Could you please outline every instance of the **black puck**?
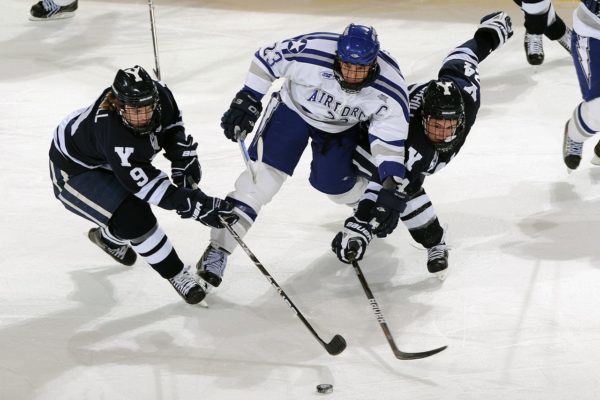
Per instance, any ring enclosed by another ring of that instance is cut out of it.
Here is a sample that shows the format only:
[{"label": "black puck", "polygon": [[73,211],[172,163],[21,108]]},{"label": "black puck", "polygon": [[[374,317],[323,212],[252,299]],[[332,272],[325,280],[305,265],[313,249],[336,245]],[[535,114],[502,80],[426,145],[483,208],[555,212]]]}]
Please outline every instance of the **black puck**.
[{"label": "black puck", "polygon": [[333,385],[329,384],[320,384],[316,386],[316,388],[318,393],[326,394],[334,392],[333,391]]}]

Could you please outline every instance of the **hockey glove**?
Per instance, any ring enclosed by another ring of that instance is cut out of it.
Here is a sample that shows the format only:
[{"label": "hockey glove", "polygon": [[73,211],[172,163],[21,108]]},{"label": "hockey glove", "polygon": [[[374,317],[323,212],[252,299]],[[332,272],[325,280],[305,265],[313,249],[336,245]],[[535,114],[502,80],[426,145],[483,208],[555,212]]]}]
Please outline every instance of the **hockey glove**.
[{"label": "hockey glove", "polygon": [[360,261],[363,257],[366,249],[372,238],[371,227],[368,222],[366,222],[359,220],[354,217],[350,217],[345,222],[343,231],[337,233],[332,242],[332,250],[337,256],[340,261],[349,264],[353,260]]},{"label": "hockey glove", "polygon": [[192,183],[197,184],[201,181],[201,168],[198,160],[196,151],[198,144],[194,142],[192,136],[187,136],[185,141],[176,143],[165,157],[171,160],[171,178],[174,184],[179,187],[183,187],[192,188]]},{"label": "hockey glove", "polygon": [[234,207],[232,203],[220,199],[206,196],[201,190],[197,189],[192,192],[183,209],[177,210],[177,214],[182,218],[191,218],[196,220],[205,225],[216,228],[222,228],[224,227],[219,218],[219,216],[223,218],[229,226],[237,222],[239,217],[233,211]]},{"label": "hockey glove", "polygon": [[492,46],[492,50],[495,50],[504,44],[513,34],[511,18],[505,12],[499,11],[485,16],[481,19],[480,24],[475,34],[475,39],[479,36],[486,36],[491,40]]},{"label": "hockey glove", "polygon": [[392,233],[397,226],[401,214],[406,207],[406,196],[402,193],[394,189],[381,189],[378,195],[377,201],[371,212],[371,222],[373,234],[380,238],[383,238]]},{"label": "hockey glove", "polygon": [[231,103],[230,107],[223,115],[221,119],[221,125],[227,138],[235,142],[245,139],[246,135],[252,131],[262,111],[262,105],[260,101],[255,99],[253,95],[245,91],[239,91]]}]

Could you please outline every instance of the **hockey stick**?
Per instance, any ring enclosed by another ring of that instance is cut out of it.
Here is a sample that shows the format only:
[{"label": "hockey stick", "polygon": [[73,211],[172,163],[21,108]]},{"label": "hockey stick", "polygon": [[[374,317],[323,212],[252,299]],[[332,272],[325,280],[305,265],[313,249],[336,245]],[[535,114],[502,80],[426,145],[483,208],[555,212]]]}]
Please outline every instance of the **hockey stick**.
[{"label": "hockey stick", "polygon": [[256,175],[253,168],[252,169],[251,160],[248,151],[243,138],[242,138],[240,133],[240,129],[237,125],[234,129],[234,134],[239,138],[237,141],[246,167],[250,173],[253,183],[256,183]]},{"label": "hockey stick", "polygon": [[148,0],[150,19],[152,37],[153,45],[154,52],[155,66],[154,72],[158,80],[161,80],[161,75],[159,61],[158,49],[157,40],[157,36],[155,22],[153,0]]},{"label": "hockey stick", "polygon": [[256,266],[262,273],[265,277],[277,291],[287,305],[291,308],[294,313],[303,323],[306,327],[330,355],[339,355],[346,347],[346,341],[341,335],[336,334],[329,343],[325,342],[317,333],[311,325],[279,285],[253,253],[251,251],[233,228],[233,227],[228,224],[223,217],[219,216],[220,221],[243,249]]},{"label": "hockey stick", "polygon": [[434,355],[446,349],[447,345],[436,349],[423,352],[411,353],[404,352],[398,349],[379,306],[364,276],[358,263],[354,258],[355,257],[348,257],[352,264],[371,306],[376,318],[379,323],[390,346],[396,358],[402,360],[412,360],[424,358]]}]

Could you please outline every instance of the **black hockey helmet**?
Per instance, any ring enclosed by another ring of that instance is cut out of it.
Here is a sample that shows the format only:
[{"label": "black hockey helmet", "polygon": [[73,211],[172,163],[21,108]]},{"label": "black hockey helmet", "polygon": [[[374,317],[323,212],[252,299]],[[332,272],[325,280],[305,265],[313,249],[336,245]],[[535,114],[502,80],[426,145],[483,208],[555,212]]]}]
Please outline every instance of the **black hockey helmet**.
[{"label": "black hockey helmet", "polygon": [[[137,65],[133,67],[125,69],[119,69],[114,79],[112,86],[112,90],[119,103],[119,112],[125,125],[135,133],[141,135],[148,134],[154,131],[160,122],[160,114],[159,99],[156,84],[145,70],[141,67]],[[135,121],[145,121],[140,125]]]},{"label": "black hockey helmet", "polygon": [[[345,29],[338,39],[336,55],[334,62],[334,74],[342,89],[348,92],[354,93],[359,91],[364,87],[371,83],[377,76],[379,68],[377,61],[380,45],[375,28],[351,23]],[[357,83],[352,83],[345,80],[341,70],[341,63],[344,63],[368,67],[368,73],[362,81]]]},{"label": "black hockey helmet", "polygon": [[[456,144],[460,143],[464,135],[464,124],[465,116],[464,103],[461,92],[455,83],[451,81],[443,81],[431,81],[426,88],[423,95],[422,118],[424,129],[427,136],[434,147],[441,152],[447,152],[452,150]],[[431,119],[457,121],[451,125],[453,130],[451,135],[447,136],[444,140],[432,140],[435,134],[428,130],[428,122]]]}]

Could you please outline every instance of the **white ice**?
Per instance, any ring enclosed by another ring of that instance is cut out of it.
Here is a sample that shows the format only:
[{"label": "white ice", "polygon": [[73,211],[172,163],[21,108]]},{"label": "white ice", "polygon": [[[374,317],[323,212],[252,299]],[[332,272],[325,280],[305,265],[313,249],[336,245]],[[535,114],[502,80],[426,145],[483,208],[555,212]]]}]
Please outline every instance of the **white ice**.
[{"label": "white ice", "polygon": [[[46,164],[53,127],[70,111],[90,104],[111,81],[118,68],[140,64],[151,70],[154,65],[147,4],[144,0],[81,1],[76,16],[69,20],[36,23],[26,20],[32,0],[3,0],[0,15],[0,189],[0,260],[0,399],[208,399],[359,399],[588,400],[600,398],[600,292],[599,288],[600,170],[589,163],[595,141],[586,144],[581,168],[569,175],[561,159],[562,127],[581,98],[571,58],[557,43],[545,40],[546,62],[537,68],[526,64],[523,48],[523,16],[511,0],[313,1],[155,0],[161,72],[183,111],[187,129],[198,141],[204,175],[202,186],[209,194],[225,196],[244,167],[237,146],[222,137],[218,119],[240,86],[256,48],[289,36],[316,31],[340,31],[350,22],[375,25],[383,47],[396,56],[409,83],[433,78],[447,52],[473,35],[480,17],[499,8],[507,10],[515,22],[515,37],[481,65],[482,107],[468,141],[455,161],[425,184],[442,221],[449,225],[451,249],[449,278],[441,284],[425,270],[426,255],[401,226],[390,238],[373,242],[361,264],[400,349],[416,352],[448,344],[448,350],[425,360],[401,361],[394,358],[352,269],[338,261],[330,250],[330,241],[350,212],[313,190],[307,182],[309,158],[304,156],[295,174],[263,212],[245,241],[326,341],[340,333],[348,342],[347,350],[337,357],[328,356],[241,250],[232,255],[222,287],[208,298],[210,309],[186,305],[163,279],[141,260],[132,269],[117,265],[84,237],[91,224],[67,212],[54,197]],[[159,220],[185,262],[195,263],[208,243],[208,228],[155,208]],[[575,1],[555,2],[559,13],[570,24]],[[314,389],[318,383],[333,383],[334,393],[320,396]],[[168,171],[167,161],[158,156],[159,166]]]}]

